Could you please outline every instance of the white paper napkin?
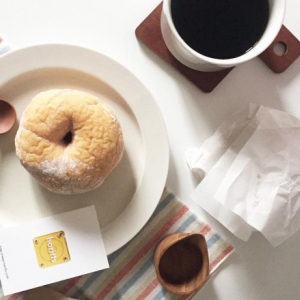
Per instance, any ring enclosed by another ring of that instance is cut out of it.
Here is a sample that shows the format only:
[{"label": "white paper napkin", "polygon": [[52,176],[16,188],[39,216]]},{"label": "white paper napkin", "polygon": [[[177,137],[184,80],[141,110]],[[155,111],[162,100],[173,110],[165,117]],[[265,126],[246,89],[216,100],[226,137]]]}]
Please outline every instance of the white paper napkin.
[{"label": "white paper napkin", "polygon": [[235,113],[221,125],[214,135],[204,142],[200,148],[187,151],[187,162],[192,171],[201,175],[200,179],[204,178],[192,194],[194,201],[200,205],[238,237],[244,240],[248,239],[253,231],[260,230],[273,246],[277,246],[297,231],[300,227],[300,135],[300,120],[284,112],[261,106],[251,104]]},{"label": "white paper napkin", "polygon": [[251,103],[233,113],[228,119],[224,121],[216,131],[213,136],[209,138],[202,144],[200,148],[193,148],[187,151],[186,152],[186,160],[190,168],[195,174],[199,179],[199,181],[203,179],[206,174],[211,170],[221,157],[227,150],[251,121],[255,115],[259,108],[259,106]]},{"label": "white paper napkin", "polygon": [[297,231],[300,227],[300,120],[284,112],[276,110],[270,108],[260,107],[255,117],[255,121],[258,125],[256,129],[234,160],[222,182],[214,196],[218,201],[242,218],[249,224],[263,233],[273,246],[277,246]]},{"label": "white paper napkin", "polygon": [[[235,235],[242,240],[247,241],[255,229],[234,213],[219,202],[214,199],[215,192],[225,176],[229,168],[239,152],[256,128],[256,122],[252,122],[254,117],[260,106],[254,104],[250,104],[236,112],[229,118],[222,123],[213,136],[204,142],[200,148],[194,148],[187,151],[186,155],[187,163],[196,176],[200,179],[204,178],[192,194],[191,198]],[[204,177],[205,173],[208,176]]]}]

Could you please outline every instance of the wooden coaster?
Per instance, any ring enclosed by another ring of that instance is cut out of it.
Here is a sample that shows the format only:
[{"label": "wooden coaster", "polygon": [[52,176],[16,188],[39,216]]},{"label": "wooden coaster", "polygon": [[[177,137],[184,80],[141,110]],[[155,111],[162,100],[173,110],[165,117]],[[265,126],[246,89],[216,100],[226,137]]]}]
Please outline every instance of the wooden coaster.
[{"label": "wooden coaster", "polygon": [[[233,68],[231,68],[216,72],[203,72],[194,70],[180,63],[170,52],[166,46],[163,39],[160,26],[160,20],[162,8],[162,3],[160,3],[152,12],[136,29],[136,34],[137,38],[156,54],[166,62],[172,66],[204,92],[208,93],[214,90],[219,83],[226,77]],[[266,50],[259,56],[262,60],[270,69],[276,73],[280,73],[286,70],[297,58],[300,54],[300,43],[294,35],[284,26],[283,26],[277,37],[267,50]],[[283,45],[287,48],[283,56],[278,56],[274,51],[274,45],[279,42],[284,44]]]},{"label": "wooden coaster", "polygon": [[160,19],[162,8],[162,2],[155,9],[136,29],[136,37],[140,40],[151,50],[164,60],[171,65],[191,81],[199,88],[204,92],[207,93],[211,92],[228,74],[233,68],[223,70],[218,72],[203,72],[197,71],[187,67],[181,63],[171,54],[166,46],[162,36],[160,25]]},{"label": "wooden coaster", "polygon": [[[300,41],[283,25],[278,35],[270,46],[259,56],[262,60],[273,72],[277,73],[281,73],[285,71],[300,55]],[[278,56],[274,51],[274,47],[277,43],[281,44],[285,51],[282,56]]]}]

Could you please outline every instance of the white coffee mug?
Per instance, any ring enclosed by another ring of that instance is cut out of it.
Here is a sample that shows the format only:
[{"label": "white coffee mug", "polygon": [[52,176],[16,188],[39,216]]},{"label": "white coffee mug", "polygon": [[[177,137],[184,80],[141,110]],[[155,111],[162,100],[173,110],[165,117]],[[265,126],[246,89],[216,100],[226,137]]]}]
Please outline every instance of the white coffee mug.
[{"label": "white coffee mug", "polygon": [[246,53],[238,57],[229,59],[216,59],[205,56],[197,52],[187,45],[183,39],[181,38],[176,29],[173,22],[171,12],[171,0],[164,0],[161,17],[161,29],[164,41],[169,50],[174,56],[178,60],[183,64],[193,69],[208,72],[213,72],[239,65],[261,54],[265,49],[269,47],[276,37],[282,26],[285,12],[286,0],[269,0],[270,10],[268,23],[264,34],[254,47]]}]

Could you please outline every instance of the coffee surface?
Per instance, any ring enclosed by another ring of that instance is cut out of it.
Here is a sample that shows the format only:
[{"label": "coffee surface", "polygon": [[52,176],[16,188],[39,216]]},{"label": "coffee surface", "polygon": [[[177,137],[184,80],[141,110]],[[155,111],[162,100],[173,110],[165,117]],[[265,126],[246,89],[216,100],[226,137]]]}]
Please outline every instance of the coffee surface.
[{"label": "coffee surface", "polygon": [[212,58],[223,59],[235,58],[244,54],[252,48],[259,40],[265,31],[269,17],[269,4],[268,0],[171,0],[171,12],[174,25],[182,39],[193,49],[201,54]]}]

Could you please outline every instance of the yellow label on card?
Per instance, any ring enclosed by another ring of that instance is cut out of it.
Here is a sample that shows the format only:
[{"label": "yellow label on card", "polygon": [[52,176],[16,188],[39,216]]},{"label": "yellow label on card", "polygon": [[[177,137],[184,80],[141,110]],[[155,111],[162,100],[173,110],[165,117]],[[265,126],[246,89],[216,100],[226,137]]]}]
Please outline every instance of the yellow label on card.
[{"label": "yellow label on card", "polygon": [[45,268],[65,263],[70,261],[70,256],[66,239],[65,234],[63,231],[53,233],[34,238],[33,242],[38,263],[40,268]]}]

